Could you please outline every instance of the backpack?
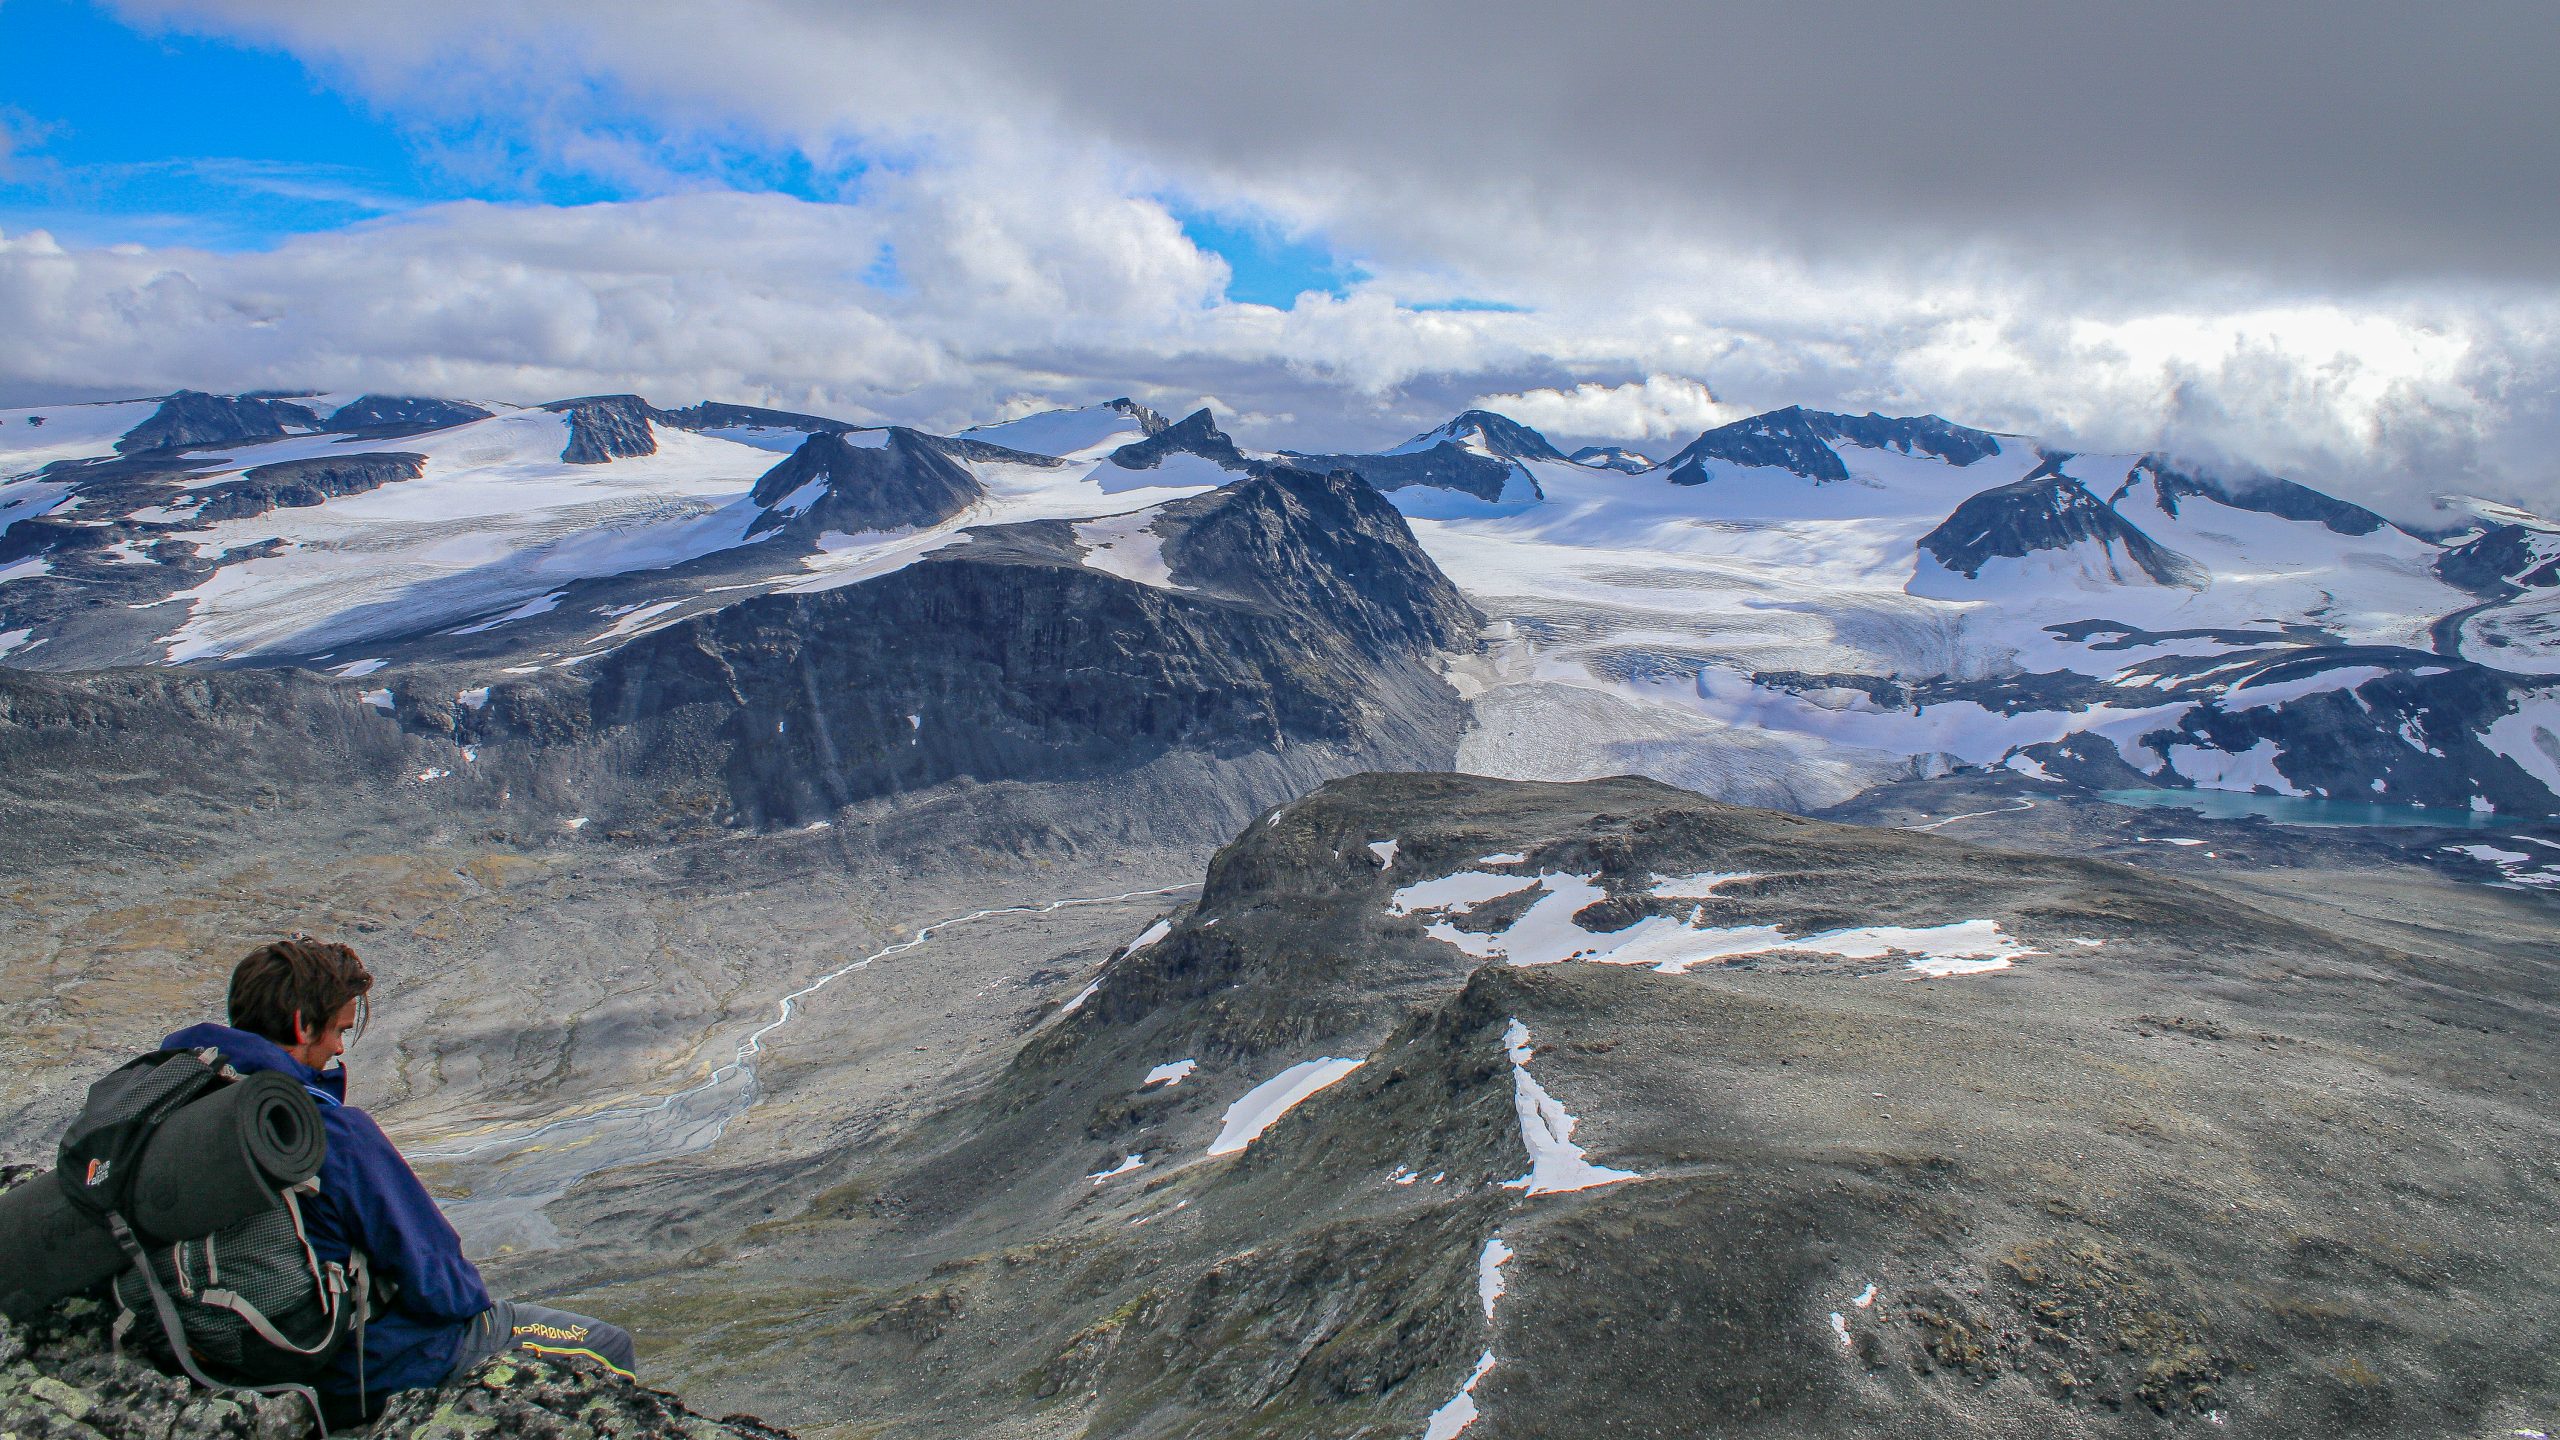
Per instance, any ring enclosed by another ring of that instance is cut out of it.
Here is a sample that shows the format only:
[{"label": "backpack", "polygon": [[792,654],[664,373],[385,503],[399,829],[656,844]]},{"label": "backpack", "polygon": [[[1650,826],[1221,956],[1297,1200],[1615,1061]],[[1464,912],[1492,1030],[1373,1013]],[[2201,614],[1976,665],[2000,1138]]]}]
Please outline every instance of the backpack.
[{"label": "backpack", "polygon": [[120,1310],[113,1331],[119,1342],[146,1313],[158,1318],[157,1334],[146,1332],[145,1346],[207,1387],[299,1392],[318,1406],[307,1384],[325,1371],[351,1335],[360,1346],[369,1292],[362,1254],[352,1254],[347,1265],[319,1261],[304,1230],[299,1196],[319,1191],[317,1174],[277,1193],[275,1203],[208,1235],[172,1242],[136,1234],[126,1217],[140,1156],[163,1120],[237,1078],[212,1049],[199,1052],[166,1051],[140,1057],[97,1081],[62,1143],[57,1170],[67,1194],[113,1232],[129,1263],[113,1284]]}]

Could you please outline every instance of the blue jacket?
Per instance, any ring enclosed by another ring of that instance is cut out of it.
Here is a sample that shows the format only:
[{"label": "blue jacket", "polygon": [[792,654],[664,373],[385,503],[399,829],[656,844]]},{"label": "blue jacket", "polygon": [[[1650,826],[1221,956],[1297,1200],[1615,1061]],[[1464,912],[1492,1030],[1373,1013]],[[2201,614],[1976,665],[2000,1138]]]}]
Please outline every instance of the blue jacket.
[{"label": "blue jacket", "polygon": [[[321,1261],[343,1261],[351,1250],[363,1251],[374,1274],[397,1283],[393,1300],[367,1323],[362,1349],[362,1383],[365,1393],[438,1386],[448,1374],[471,1320],[492,1305],[476,1267],[462,1253],[458,1236],[402,1156],[370,1115],[344,1103],[345,1070],[314,1071],[268,1038],[210,1022],[182,1029],[163,1040],[163,1050],[215,1048],[241,1073],[280,1072],[300,1082],[319,1104],[327,1146],[319,1193],[302,1202],[308,1240]],[[349,1397],[358,1390],[357,1346],[346,1346],[319,1388]]]}]

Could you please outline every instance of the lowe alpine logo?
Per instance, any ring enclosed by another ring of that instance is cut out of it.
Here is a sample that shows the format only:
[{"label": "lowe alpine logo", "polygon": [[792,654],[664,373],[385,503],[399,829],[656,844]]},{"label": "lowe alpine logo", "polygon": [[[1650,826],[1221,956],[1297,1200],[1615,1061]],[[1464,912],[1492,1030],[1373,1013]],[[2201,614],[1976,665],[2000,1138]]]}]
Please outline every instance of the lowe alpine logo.
[{"label": "lowe alpine logo", "polygon": [[85,1173],[84,1185],[91,1187],[99,1186],[108,1179],[110,1168],[110,1160],[99,1158],[89,1161]]}]

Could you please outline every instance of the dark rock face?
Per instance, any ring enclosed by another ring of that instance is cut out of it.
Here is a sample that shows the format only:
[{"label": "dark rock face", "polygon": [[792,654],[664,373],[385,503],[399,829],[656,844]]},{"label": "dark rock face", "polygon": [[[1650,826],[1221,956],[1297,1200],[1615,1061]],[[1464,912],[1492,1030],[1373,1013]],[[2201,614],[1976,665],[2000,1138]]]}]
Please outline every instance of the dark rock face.
[{"label": "dark rock face", "polygon": [[2183,496],[2202,497],[2231,507],[2275,515],[2284,519],[2318,523],[2335,532],[2347,535],[2369,535],[2388,523],[2377,513],[2288,480],[2270,476],[2255,476],[2234,484],[2179,468],[2158,456],[2147,456],[2137,465],[2135,473],[2150,472],[2160,507],[2172,517],[2178,514],[2178,499]]},{"label": "dark rock face", "polygon": [[542,409],[569,416],[572,437],[562,453],[563,462],[574,464],[597,464],[655,453],[656,443],[649,427],[655,412],[640,396],[628,394],[579,398],[548,403]]},{"label": "dark rock face", "polygon": [[[1312,470],[1346,470],[1356,474],[1381,492],[1418,485],[1458,491],[1489,501],[1499,500],[1511,487],[1515,476],[1526,475],[1510,462],[1467,451],[1452,442],[1444,442],[1425,451],[1377,455],[1287,455],[1289,464]],[[1532,495],[1540,494],[1532,480],[1527,487]]]},{"label": "dark rock face", "polygon": [[1872,413],[1862,417],[1808,410],[1794,405],[1707,431],[1665,463],[1675,484],[1701,484],[1712,478],[1706,462],[1717,459],[1736,466],[1781,468],[1818,483],[1845,481],[1849,472],[1831,442],[1840,441],[1868,448],[1934,455],[1960,467],[2001,452],[1999,440],[1990,433],[1956,425],[1936,415],[1895,418]]},{"label": "dark rock face", "polygon": [[473,404],[432,397],[398,396],[367,394],[330,414],[323,427],[331,431],[394,434],[423,433],[490,418],[492,412]]},{"label": "dark rock face", "polygon": [[2504,524],[2493,527],[2471,541],[2445,551],[2436,562],[2437,573],[2451,583],[2484,595],[2503,596],[2510,587],[2537,588],[2560,584],[2560,538],[2516,524]]},{"label": "dark rock face", "polygon": [[1955,424],[1935,414],[1913,417],[1886,417],[1874,412],[1859,416],[1807,411],[1807,420],[1817,432],[1831,439],[1873,449],[1891,449],[1905,454],[1920,453],[1933,455],[1958,467],[1966,466],[2002,452],[1998,438],[1991,433]]},{"label": "dark rock face", "polygon": [[1196,587],[1182,592],[1120,580],[1066,557],[1039,526],[999,528],[884,578],[841,589],[752,599],[648,635],[595,662],[592,724],[681,737],[653,748],[723,776],[743,822],[774,825],[824,816],[843,805],[967,777],[977,781],[1073,779],[1116,773],[1178,748],[1221,757],[1308,743],[1441,765],[1461,707],[1431,666],[1438,650],[1473,632],[1475,614],[1415,546],[1399,515],[1355,479],[1280,472],[1168,507],[1159,525],[1170,565]]},{"label": "dark rock face", "polygon": [[1428,434],[1441,436],[1447,442],[1461,442],[1471,434],[1478,438],[1484,448],[1499,456],[1510,459],[1565,460],[1565,456],[1539,432],[1498,413],[1480,410],[1468,410],[1461,413],[1439,429]]},{"label": "dark rock face", "polygon": [[[1372,455],[1286,453],[1290,463],[1309,470],[1350,470],[1381,491],[1420,486],[1452,490],[1495,502],[1507,494],[1544,498],[1532,476],[1512,462],[1524,459],[1563,461],[1565,457],[1538,432],[1493,412],[1470,409],[1438,429],[1414,438],[1416,442],[1441,437],[1428,448]],[[1468,449],[1462,441],[1471,436],[1479,441],[1480,449]]]},{"label": "dark rock face", "polygon": [[1107,402],[1105,407],[1136,420],[1147,437],[1155,437],[1173,424],[1161,414],[1126,397],[1119,397]]},{"label": "dark rock face", "polygon": [[1674,484],[1703,484],[1712,477],[1704,462],[1713,459],[1740,466],[1780,468],[1819,483],[1845,481],[1849,472],[1802,407],[1790,407],[1706,431],[1667,462]]},{"label": "dark rock face", "polygon": [[1120,447],[1109,456],[1109,463],[1130,470],[1154,469],[1171,453],[1191,453],[1237,471],[1248,468],[1249,463],[1226,434],[1216,427],[1211,411],[1204,407],[1178,422],[1158,430],[1145,439]]},{"label": "dark rock face", "polygon": [[2327,647],[2311,654],[2272,661],[2235,682],[2251,688],[2307,678],[2335,669],[2375,666],[2387,672],[2349,687],[2317,691],[2277,704],[2228,709],[2210,703],[2187,712],[2176,729],[2145,736],[2145,743],[2177,764],[2174,746],[2198,746],[2235,755],[2272,744],[2275,772],[2304,794],[2346,802],[2422,806],[2464,813],[2476,796],[2507,816],[2560,814],[2560,800],[2516,762],[2482,743],[2482,732],[2517,709],[2531,687],[2525,680],[2472,664],[2422,652],[2365,647]]},{"label": "dark rock face", "polygon": [[115,449],[122,454],[280,437],[295,430],[307,431],[321,429],[320,418],[306,406],[283,400],[242,396],[223,396],[181,390],[165,398],[157,412],[117,440]]},{"label": "dark rock face", "polygon": [[[766,511],[749,531],[752,536],[795,523],[812,535],[828,530],[856,533],[935,525],[961,512],[984,495],[974,475],[916,432],[893,427],[886,445],[854,445],[835,432],[818,432],[758,480],[749,497]],[[790,510],[778,508],[811,485],[820,489]]]},{"label": "dark rock face", "polygon": [[1655,468],[1655,462],[1644,456],[1617,446],[1588,446],[1573,452],[1569,459],[1578,464],[1630,474],[1644,473]]},{"label": "dark rock face", "polygon": [[678,409],[652,412],[657,421],[690,431],[755,427],[802,430],[811,433],[844,433],[867,427],[820,416],[719,402],[706,401]]},{"label": "dark rock face", "polygon": [[195,492],[206,499],[196,518],[203,523],[252,517],[282,507],[314,507],[331,498],[363,493],[394,482],[419,478],[424,472],[426,457],[415,453],[385,452],[295,460],[252,468],[236,480],[223,482]]},{"label": "dark rock face", "polygon": [[2164,586],[2191,583],[2193,563],[2156,544],[2079,483],[2047,466],[2046,472],[1972,496],[1918,543],[1944,567],[1969,579],[1978,578],[1983,565],[1994,557],[2021,558],[2037,551],[2066,549],[2084,541],[2096,541],[2112,556],[2119,550],[2151,580]]}]

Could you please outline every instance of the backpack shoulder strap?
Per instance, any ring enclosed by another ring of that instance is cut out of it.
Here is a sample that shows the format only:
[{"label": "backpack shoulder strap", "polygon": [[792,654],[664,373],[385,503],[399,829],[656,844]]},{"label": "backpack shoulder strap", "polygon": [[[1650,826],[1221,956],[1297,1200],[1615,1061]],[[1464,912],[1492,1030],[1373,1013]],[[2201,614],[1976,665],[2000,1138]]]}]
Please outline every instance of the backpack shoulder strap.
[{"label": "backpack shoulder strap", "polygon": [[316,1390],[300,1385],[234,1386],[213,1380],[197,1365],[175,1306],[160,1283],[138,1241],[122,1214],[111,1211],[107,1216],[109,1228],[130,1264],[140,1273],[177,1362],[190,1379],[211,1391],[244,1390],[267,1394],[295,1394],[309,1405],[320,1435],[327,1434],[327,1424]]}]

